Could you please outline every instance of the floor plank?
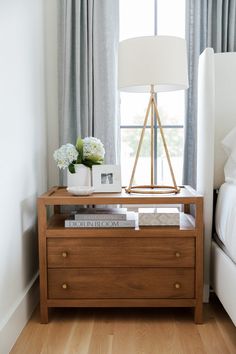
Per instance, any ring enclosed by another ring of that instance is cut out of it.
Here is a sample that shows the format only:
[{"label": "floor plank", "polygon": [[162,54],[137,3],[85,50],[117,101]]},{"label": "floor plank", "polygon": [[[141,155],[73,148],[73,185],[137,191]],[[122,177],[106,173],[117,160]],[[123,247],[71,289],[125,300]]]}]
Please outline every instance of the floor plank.
[{"label": "floor plank", "polygon": [[224,311],[221,310],[221,306],[218,306],[219,301],[213,301],[212,306],[217,323],[218,328],[219,328],[222,335],[230,353],[234,353],[236,352],[235,347],[236,349],[236,340],[235,327],[232,321],[229,321],[229,319],[228,314]]},{"label": "floor plank", "polygon": [[213,296],[209,304],[204,305],[204,323],[196,326],[193,321],[193,310],[186,308],[132,309],[64,309],[58,308],[51,311],[49,325],[43,325],[39,323],[39,310],[37,309],[19,337],[10,354],[129,354],[232,354],[236,353],[236,328],[233,324],[217,298]]}]

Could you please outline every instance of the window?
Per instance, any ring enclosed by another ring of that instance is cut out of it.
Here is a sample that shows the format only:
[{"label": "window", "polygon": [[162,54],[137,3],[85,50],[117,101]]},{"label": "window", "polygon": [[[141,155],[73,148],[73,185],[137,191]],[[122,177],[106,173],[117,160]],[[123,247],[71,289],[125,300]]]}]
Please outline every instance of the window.
[{"label": "window", "polygon": [[[136,37],[150,35],[171,35],[185,38],[185,0],[120,0],[120,40]],[[121,157],[122,183],[126,186],[129,182],[130,178],[147,106],[149,98],[149,93],[125,93],[121,92]],[[176,92],[160,93],[157,94],[157,103],[160,116],[168,146],[177,183],[182,184],[183,142],[184,95],[184,91],[174,91]],[[155,129],[155,183],[162,184],[172,183],[171,177],[162,143],[158,126]],[[146,129],[144,141],[136,170],[134,184],[150,183],[150,145],[149,141],[150,133],[150,127]]]}]

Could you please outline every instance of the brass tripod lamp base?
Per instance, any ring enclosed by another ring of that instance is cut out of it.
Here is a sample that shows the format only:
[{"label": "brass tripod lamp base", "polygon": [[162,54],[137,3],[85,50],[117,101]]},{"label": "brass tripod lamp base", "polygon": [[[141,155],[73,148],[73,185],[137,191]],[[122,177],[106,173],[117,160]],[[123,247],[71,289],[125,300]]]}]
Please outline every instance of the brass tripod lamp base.
[{"label": "brass tripod lamp base", "polygon": [[[158,111],[157,106],[155,99],[155,94],[153,85],[151,85],[151,93],[150,98],[147,109],[141,134],[136,155],[131,177],[129,184],[129,186],[124,190],[128,193],[153,194],[167,194],[172,193],[176,194],[180,192],[180,188],[177,186],[172,166],[169,153],[166,142]],[[154,113],[155,111],[155,116],[159,127],[162,140],[170,172],[173,184],[173,186],[155,185],[154,182]],[[133,182],[140,152],[148,119],[150,112],[151,114],[151,181],[150,185],[137,185],[133,186]]]},{"label": "brass tripod lamp base", "polygon": [[128,193],[150,194],[168,194],[173,193],[171,194],[176,194],[180,192],[180,187],[169,186],[159,185],[149,186],[151,185],[134,185],[136,186],[132,186],[129,188],[125,188],[125,191]]}]

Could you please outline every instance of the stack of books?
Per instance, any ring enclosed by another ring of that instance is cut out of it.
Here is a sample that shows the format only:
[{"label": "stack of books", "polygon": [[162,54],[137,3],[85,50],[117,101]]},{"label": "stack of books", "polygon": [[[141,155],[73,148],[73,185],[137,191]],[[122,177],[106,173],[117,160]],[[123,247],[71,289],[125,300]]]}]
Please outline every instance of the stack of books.
[{"label": "stack of books", "polygon": [[135,212],[130,212],[125,208],[81,208],[76,214],[72,214],[70,218],[65,220],[65,227],[84,228],[128,228],[133,228],[137,226],[137,218]]}]

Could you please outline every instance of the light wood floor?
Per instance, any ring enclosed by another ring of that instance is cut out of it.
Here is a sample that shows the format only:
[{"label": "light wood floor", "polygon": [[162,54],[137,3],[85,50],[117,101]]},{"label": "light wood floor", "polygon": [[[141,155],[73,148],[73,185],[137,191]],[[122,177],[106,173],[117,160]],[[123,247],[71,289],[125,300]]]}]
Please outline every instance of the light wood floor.
[{"label": "light wood floor", "polygon": [[194,325],[192,309],[97,309],[53,309],[50,316],[50,324],[44,325],[39,324],[39,313],[38,308],[18,339],[10,354],[118,354],[198,354],[202,353],[209,354],[236,354],[236,329],[219,302],[216,297],[212,297],[210,305],[204,306],[204,325]]}]

